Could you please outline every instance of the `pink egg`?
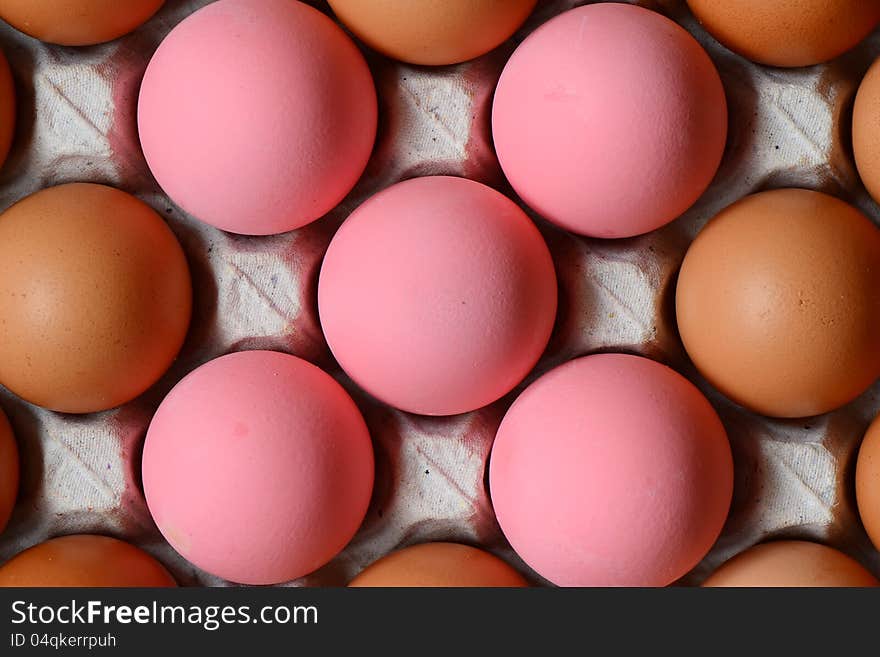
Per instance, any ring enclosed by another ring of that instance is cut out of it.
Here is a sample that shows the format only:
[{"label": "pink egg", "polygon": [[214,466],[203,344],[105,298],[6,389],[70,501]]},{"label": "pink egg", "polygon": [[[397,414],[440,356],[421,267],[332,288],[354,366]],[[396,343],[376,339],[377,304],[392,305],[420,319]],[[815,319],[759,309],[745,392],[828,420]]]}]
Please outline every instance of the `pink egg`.
[{"label": "pink egg", "polygon": [[727,133],[727,108],[721,80],[709,56],[687,31],[662,15],[634,5],[603,3],[573,8],[542,25],[517,48],[502,73],[493,104],[493,133],[498,156],[509,181],[524,201],[546,218],[575,233],[604,238],[628,237],[648,232],[672,221],[689,208],[708,187],[721,161]]},{"label": "pink egg", "polygon": [[331,350],[347,373],[372,395],[399,409],[427,415],[451,415],[479,408],[500,398],[520,382],[537,361],[546,346],[554,324],[557,296],[555,269],[542,235],[521,209],[503,195],[479,183],[456,177],[425,177],[399,183],[372,197],[351,215],[332,240],[320,273],[318,296],[321,323]]},{"label": "pink egg", "polygon": [[291,0],[219,0],[201,9],[179,24],[160,45],[147,69],[140,94],[138,119],[142,146],[150,169],[165,192],[190,214],[221,229],[244,234],[274,234],[298,228],[326,214],[346,196],[362,174],[372,150],[377,126],[377,100],[370,71],[355,44],[329,17],[310,6]]},{"label": "pink egg", "polygon": [[523,392],[507,413],[499,429],[491,455],[489,473],[491,496],[500,526],[516,552],[539,574],[560,586],[666,586],[690,571],[712,547],[724,524],[732,498],[733,470],[731,451],[723,425],[709,402],[689,381],[664,365],[636,356],[609,354],[575,359],[545,374]]},{"label": "pink egg", "polygon": [[143,484],[149,510],[163,535],[176,550],[196,566],[228,580],[248,584],[270,584],[288,581],[312,572],[332,559],[353,537],[365,516],[373,485],[374,462],[371,441],[362,416],[344,389],[322,370],[297,357],[270,351],[249,351],[224,356],[199,367],[178,383],[162,402],[148,430],[143,455]]}]

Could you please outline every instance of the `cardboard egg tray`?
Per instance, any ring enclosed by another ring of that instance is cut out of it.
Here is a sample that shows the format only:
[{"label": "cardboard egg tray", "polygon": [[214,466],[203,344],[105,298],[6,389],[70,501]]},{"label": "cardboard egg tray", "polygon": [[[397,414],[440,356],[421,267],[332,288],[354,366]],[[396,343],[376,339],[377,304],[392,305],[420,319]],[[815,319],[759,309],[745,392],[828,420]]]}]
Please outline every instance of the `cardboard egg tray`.
[{"label": "cardboard egg tray", "polygon": [[[146,201],[166,218],[187,251],[195,289],[194,317],[185,347],[175,365],[157,385],[133,402],[108,412],[81,416],[59,414],[34,407],[0,389],[0,403],[11,419],[21,451],[22,485],[13,518],[0,539],[0,561],[49,537],[72,533],[103,533],[126,539],[158,557],[183,585],[227,585],[183,560],[164,541],[150,518],[140,486],[140,450],[152,413],[173,384],[198,365],[230,351],[260,348],[290,352],[316,363],[341,381],[362,408],[374,441],[377,465],[375,492],[366,520],[351,544],[327,566],[291,585],[342,585],[375,559],[406,544],[435,540],[453,540],[481,546],[512,562],[536,583],[542,583],[509,549],[494,518],[485,483],[486,460],[500,419],[522,386],[492,406],[468,414],[445,418],[418,417],[388,408],[359,391],[335,365],[320,331],[316,308],[316,279],[322,256],[337,226],[367,197],[401,179],[432,174],[458,175],[481,181],[515,197],[503,178],[491,144],[489,118],[493,90],[506,59],[526,34],[553,16],[585,1],[545,0],[515,37],[488,55],[463,65],[436,68],[408,66],[366,51],[380,98],[380,125],[376,147],[364,177],[346,200],[326,217],[298,231],[271,237],[238,237],[201,224],[167,200],[151,176],[138,145],[135,110],[140,81],[153,50],[177,23],[210,0],[169,0],[161,12],[137,32],[107,45],[84,48],[45,45],[0,24],[0,43],[14,70],[20,118],[13,150],[0,175],[0,210],[44,187],[71,181],[99,182],[119,187]],[[681,0],[639,3],[668,15],[694,34],[712,56],[725,83],[730,111],[730,131],[724,161],[712,186],[691,210],[669,226],[640,238],[606,241],[576,237],[534,217],[554,256],[560,284],[560,312],[548,351],[525,383],[570,358],[598,351],[634,352],[665,362],[689,377],[709,396],[728,429],[737,469],[731,515],[713,551],[681,583],[696,584],[728,557],[768,537],[793,537],[819,540],[849,553],[880,576],[880,559],[860,525],[854,503],[853,462],[866,425],[880,408],[880,386],[875,386],[850,405],[821,417],[792,421],[766,420],[735,406],[706,385],[687,360],[676,331],[672,297],[677,270],[690,241],[705,222],[726,205],[756,190],[792,186],[814,188],[841,197],[880,221],[880,209],[870,201],[855,172],[848,134],[853,98],[860,79],[880,50],[880,32],[832,64],[787,71],[754,65],[721,47],[699,27]],[[310,2],[330,14],[324,2]]]}]

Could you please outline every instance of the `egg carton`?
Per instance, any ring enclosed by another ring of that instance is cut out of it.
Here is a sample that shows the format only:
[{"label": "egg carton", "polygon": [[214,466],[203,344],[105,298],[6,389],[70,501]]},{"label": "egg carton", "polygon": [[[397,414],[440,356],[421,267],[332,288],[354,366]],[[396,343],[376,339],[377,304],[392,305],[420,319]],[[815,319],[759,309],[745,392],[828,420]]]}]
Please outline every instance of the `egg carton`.
[{"label": "egg carton", "polygon": [[[696,584],[732,555],[766,538],[799,537],[827,543],[851,554],[880,577],[880,559],[861,526],[854,504],[853,460],[865,428],[880,406],[880,386],[875,386],[846,407],[820,417],[791,421],[765,419],[739,408],[712,390],[690,365],[676,332],[672,297],[676,273],[690,241],[709,218],[736,199],[762,189],[793,186],[822,190],[851,202],[878,222],[880,214],[857,178],[848,137],[852,103],[858,83],[880,49],[880,33],[875,33],[855,50],[826,65],[788,71],[757,66],[724,49],[699,26],[682,0],[639,1],[681,23],[707,50],[720,71],[729,101],[730,131],[723,163],[710,189],[684,216],[659,231],[632,239],[605,241],[574,236],[533,215],[552,252],[560,284],[560,312],[548,351],[523,385],[500,401],[476,412],[447,418],[420,417],[388,408],[359,391],[337,367],[322,336],[316,310],[316,279],[321,259],[335,230],[353,209],[374,193],[402,179],[426,175],[456,175],[475,179],[517,198],[504,179],[491,144],[489,115],[494,88],[507,57],[525,36],[552,16],[587,2],[545,0],[515,37],[488,55],[460,65],[432,68],[405,65],[365,51],[380,98],[380,125],[376,147],[363,178],[347,198],[324,218],[300,230],[272,237],[236,236],[205,226],[169,201],[150,174],[138,144],[135,113],[139,84],[152,52],[177,23],[210,0],[169,0],[163,9],[139,31],[107,45],[71,48],[43,44],[0,24],[0,42],[13,68],[18,94],[19,120],[14,148],[0,175],[0,210],[44,187],[74,181],[107,183],[137,195],[164,216],[184,246],[192,271],[195,293],[193,322],[182,353],[167,375],[144,395],[118,409],[79,417],[37,409],[0,389],[0,403],[10,417],[21,450],[22,486],[11,522],[0,538],[0,561],[50,537],[73,533],[104,533],[128,540],[158,557],[183,585],[230,585],[184,561],[162,538],[147,511],[139,477],[142,442],[152,414],[172,385],[197,366],[230,350],[271,349],[297,354],[327,370],[353,394],[369,425],[376,452],[376,486],[367,517],[352,543],[326,567],[289,585],[343,585],[372,561],[397,548],[418,542],[448,540],[478,545],[510,561],[535,583],[544,583],[510,550],[494,518],[485,481],[487,460],[496,429],[507,407],[528,382],[564,361],[587,353],[617,351],[641,354],[669,364],[695,382],[713,402],[729,433],[737,472],[731,514],[714,549],[680,584]],[[324,1],[312,4],[332,15]]]}]

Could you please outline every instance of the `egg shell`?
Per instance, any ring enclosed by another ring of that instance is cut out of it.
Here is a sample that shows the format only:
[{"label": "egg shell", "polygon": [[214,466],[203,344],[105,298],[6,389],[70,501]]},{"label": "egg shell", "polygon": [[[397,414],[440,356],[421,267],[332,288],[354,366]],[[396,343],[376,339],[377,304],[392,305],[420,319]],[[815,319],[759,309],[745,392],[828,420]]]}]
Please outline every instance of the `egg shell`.
[{"label": "egg shell", "polygon": [[855,484],[856,497],[858,510],[863,526],[875,547],[880,549],[880,420],[875,418],[866,433],[859,449],[856,465]]},{"label": "egg shell", "polygon": [[688,355],[709,382],[734,401],[758,413],[776,417],[806,417],[833,410],[859,396],[880,374],[880,231],[861,212],[839,199],[810,190],[786,189],[753,194],[726,208],[705,226],[687,252],[677,283],[676,304],[678,327]]},{"label": "egg shell", "polygon": [[150,425],[143,452],[143,482],[147,504],[160,531],[178,552],[197,566],[222,578],[246,584],[275,584],[307,575],[332,559],[351,540],[365,516],[373,485],[374,460],[369,434],[361,414],[344,389],[322,370],[294,356],[264,350],[228,354],[199,367],[178,383],[161,404]]},{"label": "egg shell", "polygon": [[556,277],[550,253],[539,231],[519,207],[497,191],[467,179],[441,176],[412,179],[393,186],[372,197],[352,213],[333,238],[322,265],[318,289],[319,314],[327,342],[342,367],[365,390],[390,405],[410,412],[431,415],[451,415],[480,408],[506,394],[526,376],[545,349],[554,324],[557,301]]},{"label": "egg shell", "polygon": [[723,425],[709,402],[688,380],[666,366],[644,358],[620,354],[602,354],[572,360],[540,377],[519,396],[503,419],[492,449],[488,474],[491,496],[500,527],[516,552],[538,573],[559,586],[666,586],[683,576],[705,556],[722,530],[732,498],[733,470],[731,451]]},{"label": "egg shell", "polygon": [[880,58],[870,68],[860,85],[853,109],[852,142],[855,159],[860,177],[868,191],[875,201],[880,203]]},{"label": "egg shell", "polygon": [[794,540],[768,542],[751,548],[727,561],[704,582],[703,586],[710,587],[872,587],[880,585],[877,579],[855,560],[839,551],[817,543]]},{"label": "egg shell", "polygon": [[727,108],[723,85],[709,56],[689,33],[669,19],[641,7],[604,2],[576,8],[552,18],[525,39],[505,66],[494,97],[492,124],[495,145],[503,171],[519,196],[539,214],[573,232],[604,238],[627,237],[649,232],[677,218],[699,198],[711,181],[721,161],[727,135]]},{"label": "egg shell", "polygon": [[9,152],[14,137],[16,114],[16,98],[13,77],[8,62],[4,53],[0,50],[0,168],[4,164]]},{"label": "egg shell", "polygon": [[25,550],[0,567],[0,587],[176,587],[174,579],[161,564],[146,552],[128,543],[111,537],[95,535],[71,535],[51,539]]},{"label": "egg shell", "polygon": [[857,45],[880,23],[880,3],[875,0],[723,0],[686,0],[692,11],[704,28],[726,47],[755,62],[778,67],[802,67],[821,63],[837,57]]},{"label": "egg shell", "polygon": [[4,412],[0,408],[0,534],[5,529],[11,516],[18,494],[20,467],[17,447],[12,429]]},{"label": "egg shell", "polygon": [[473,547],[455,543],[437,542],[411,546],[392,553],[371,564],[350,583],[350,587],[527,587],[527,582],[516,570],[494,555]]},{"label": "egg shell", "polygon": [[213,226],[236,233],[262,235],[290,231],[321,217],[337,205],[359,180],[371,153],[377,128],[377,100],[371,74],[361,53],[347,35],[329,17],[310,6],[291,0],[219,0],[195,12],[173,29],[159,47],[148,66],[140,92],[138,116],[141,143],[150,168],[163,190],[186,211]]},{"label": "egg shell", "polygon": [[127,193],[102,185],[75,183],[50,188],[29,196],[0,215],[0,383],[30,402],[59,412],[86,413],[115,407],[136,397],[156,382],[176,358],[185,338],[190,319],[192,295],[188,266],[183,252],[172,231],[150,207]]},{"label": "egg shell", "polygon": [[17,29],[42,41],[69,46],[86,46],[110,41],[129,33],[151,18],[165,4],[163,0],[0,0],[0,17]]},{"label": "egg shell", "polygon": [[329,0],[330,5],[341,22],[370,47],[390,57],[406,62],[423,65],[443,65],[461,62],[483,55],[501,44],[519,28],[535,7],[537,0],[406,0]]}]

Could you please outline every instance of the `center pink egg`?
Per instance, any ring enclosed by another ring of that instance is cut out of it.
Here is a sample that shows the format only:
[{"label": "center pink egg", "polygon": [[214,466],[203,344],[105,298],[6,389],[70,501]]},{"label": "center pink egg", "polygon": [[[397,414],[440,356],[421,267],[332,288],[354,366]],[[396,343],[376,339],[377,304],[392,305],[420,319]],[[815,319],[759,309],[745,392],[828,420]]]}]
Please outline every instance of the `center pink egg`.
[{"label": "center pink egg", "polygon": [[536,227],[518,206],[498,192],[479,183],[456,177],[427,177],[405,181],[380,192],[357,209],[334,236],[322,266],[318,291],[319,311],[324,334],[339,363],[356,382],[380,400],[403,410],[428,415],[450,415],[474,410],[501,398],[524,378],[546,347],[554,322],[557,303],[556,276],[548,248]]}]

